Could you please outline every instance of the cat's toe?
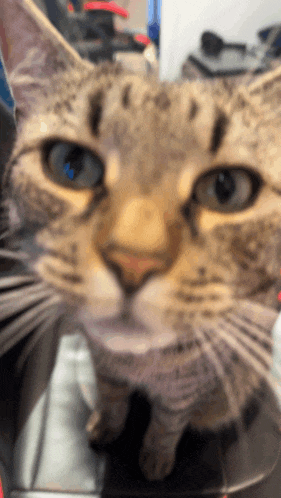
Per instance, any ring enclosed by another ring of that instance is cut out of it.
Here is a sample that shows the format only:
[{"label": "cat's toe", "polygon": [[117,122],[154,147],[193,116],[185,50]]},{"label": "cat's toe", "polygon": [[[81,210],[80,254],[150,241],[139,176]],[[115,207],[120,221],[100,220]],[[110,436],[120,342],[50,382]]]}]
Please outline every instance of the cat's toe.
[{"label": "cat's toe", "polygon": [[170,474],[174,466],[175,460],[174,454],[165,452],[148,449],[144,447],[142,448],[140,453],[139,464],[142,471],[147,480],[159,480],[163,479]]},{"label": "cat's toe", "polygon": [[119,437],[120,431],[112,428],[108,424],[107,419],[96,409],[91,415],[86,426],[87,431],[89,439],[92,443],[100,445],[108,444],[112,442]]}]

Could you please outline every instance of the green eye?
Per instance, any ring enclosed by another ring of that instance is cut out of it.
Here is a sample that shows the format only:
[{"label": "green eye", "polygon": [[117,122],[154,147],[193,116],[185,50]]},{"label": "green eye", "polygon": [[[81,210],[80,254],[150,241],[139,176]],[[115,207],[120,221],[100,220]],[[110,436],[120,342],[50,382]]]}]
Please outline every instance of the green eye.
[{"label": "green eye", "polygon": [[240,169],[221,169],[207,174],[200,178],[195,187],[194,196],[197,202],[211,210],[223,212],[233,212],[241,210],[247,207],[253,200],[258,191],[260,184],[259,178],[248,171]]},{"label": "green eye", "polygon": [[104,173],[104,167],[99,157],[82,147],[73,144],[60,142],[55,144],[49,149],[46,160],[48,171],[57,182],[69,188],[90,188],[95,186],[102,181]]}]

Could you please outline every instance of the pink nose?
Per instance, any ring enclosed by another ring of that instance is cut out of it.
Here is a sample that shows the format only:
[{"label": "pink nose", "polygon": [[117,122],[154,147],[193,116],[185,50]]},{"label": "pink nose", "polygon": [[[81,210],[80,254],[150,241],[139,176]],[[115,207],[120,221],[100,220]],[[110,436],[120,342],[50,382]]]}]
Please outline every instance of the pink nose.
[{"label": "pink nose", "polygon": [[150,257],[137,257],[125,252],[119,251],[113,251],[108,254],[106,258],[109,262],[113,263],[113,267],[117,267],[122,274],[118,276],[121,278],[121,283],[125,286],[133,286],[138,287],[146,275],[152,272],[157,272],[163,270],[166,266],[163,260]]}]

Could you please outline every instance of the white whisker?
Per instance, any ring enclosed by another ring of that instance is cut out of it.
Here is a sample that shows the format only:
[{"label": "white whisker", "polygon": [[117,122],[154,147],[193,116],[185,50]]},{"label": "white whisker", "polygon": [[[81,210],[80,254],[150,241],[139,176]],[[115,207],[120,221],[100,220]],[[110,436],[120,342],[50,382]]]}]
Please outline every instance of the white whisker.
[{"label": "white whisker", "polygon": [[240,341],[252,352],[257,356],[261,358],[263,362],[270,366],[272,362],[272,358],[271,354],[267,351],[256,341],[245,333],[240,330],[239,325],[234,322],[236,321],[229,320],[225,318],[223,323],[226,324],[230,327],[231,331],[237,338]]},{"label": "white whisker", "polygon": [[[246,431],[245,423],[243,419],[243,414],[242,407],[239,407],[238,402],[237,395],[235,395],[234,387],[228,379],[227,375],[225,373],[222,362],[214,347],[213,348],[212,354],[214,362],[213,363],[219,376],[222,381],[223,389],[226,396],[230,411],[233,418],[233,422],[237,431],[239,448],[239,454],[242,461],[242,468],[246,470],[249,465],[249,449],[247,441],[243,436]],[[217,349],[222,350],[219,352],[223,353],[225,345],[221,344],[217,344]],[[204,331],[211,341],[212,339],[212,334],[209,335],[206,331]]]},{"label": "white whisker", "polygon": [[0,240],[2,240],[9,237],[13,232],[9,230],[7,230],[0,235]]},{"label": "white whisker", "polygon": [[0,249],[0,258],[4,258],[9,259],[23,261],[29,259],[29,257],[26,253],[18,251],[13,251],[5,249]]},{"label": "white whisker", "polygon": [[24,275],[22,276],[16,276],[0,278],[0,289],[17,287],[24,284],[28,284],[29,283],[38,281],[37,277],[34,275]]},{"label": "white whisker", "polygon": [[16,369],[18,373],[21,371],[26,361],[36,345],[40,339],[45,333],[47,331],[51,329],[55,324],[57,320],[57,316],[49,316],[49,314],[52,308],[47,310],[47,313],[43,314],[41,323],[30,339],[27,344],[23,349],[16,364]]},{"label": "white whisker", "polygon": [[23,299],[28,296],[32,295],[37,296],[42,290],[45,292],[50,292],[50,290],[46,285],[44,282],[40,282],[40,283],[20,288],[21,289],[10,290],[0,295],[0,305],[4,304],[8,302],[15,302],[14,301],[19,299]]},{"label": "white whisker", "polygon": [[25,310],[27,308],[31,306],[36,304],[37,302],[52,296],[51,291],[43,289],[41,292],[31,293],[26,296],[22,296],[17,300],[12,300],[12,303],[8,302],[3,305],[2,303],[0,310],[0,320],[4,320],[13,316],[13,315]]},{"label": "white whisker", "polygon": [[259,374],[263,380],[267,382],[273,390],[275,392],[277,381],[268,370],[268,369],[263,366],[258,360],[251,355],[245,346],[240,343],[236,338],[232,337],[231,331],[224,331],[224,324],[216,329],[216,333],[223,339],[226,344],[228,344],[235,353],[243,358],[247,364],[251,366],[255,372]]},{"label": "white whisker", "polygon": [[206,330],[202,328],[198,328],[196,331],[200,336],[201,340],[202,348],[206,354],[216,372],[218,378],[222,384],[229,406],[229,407],[234,420],[240,417],[240,411],[235,402],[235,398],[231,384],[228,379],[224,369],[223,364],[215,350],[214,346],[210,349],[207,350],[205,346],[206,342],[206,335],[209,339],[211,344],[212,339],[212,335],[208,334]]},{"label": "white whisker", "polygon": [[[230,323],[224,320],[224,325],[227,325],[232,334],[237,338],[239,342],[243,344],[243,346],[247,348],[248,351],[256,356],[256,357],[261,359],[261,365],[266,364],[269,369],[272,365],[272,355],[263,349],[260,345],[256,343],[256,341],[240,331],[237,327],[235,323]],[[281,373],[281,367],[280,370]]]},{"label": "white whisker", "polygon": [[46,309],[50,312],[52,308],[53,308],[60,303],[60,298],[57,296],[52,296],[52,297],[40,303],[32,309],[27,311],[18,318],[13,322],[4,328],[0,333],[0,357],[4,354],[39,325],[45,319],[45,315],[43,313]]},{"label": "white whisker", "polygon": [[270,334],[270,333],[271,332],[266,329],[262,330],[255,324],[242,315],[231,312],[224,316],[228,317],[232,320],[236,322],[237,326],[237,327],[241,328],[242,327],[248,330],[247,331],[247,332],[257,337],[261,343],[262,342],[266,343],[270,346],[274,345],[273,344],[273,340]]},{"label": "white whisker", "polygon": [[271,308],[269,308],[257,303],[253,303],[252,301],[239,300],[238,303],[239,314],[241,315],[250,321],[253,321],[253,315],[255,318],[255,323],[259,325],[256,326],[262,330],[271,331],[276,320],[278,316],[278,312]]}]

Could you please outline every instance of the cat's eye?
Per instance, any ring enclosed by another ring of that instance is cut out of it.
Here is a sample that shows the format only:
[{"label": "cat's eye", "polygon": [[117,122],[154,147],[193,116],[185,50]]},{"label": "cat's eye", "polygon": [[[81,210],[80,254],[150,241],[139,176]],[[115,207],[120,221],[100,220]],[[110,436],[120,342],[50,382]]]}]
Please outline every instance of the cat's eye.
[{"label": "cat's eye", "polygon": [[52,145],[48,149],[46,156],[46,164],[48,172],[54,179],[56,181],[67,187],[74,188],[90,188],[99,184],[102,180],[104,173],[104,167],[102,162],[99,157],[82,147],[68,143],[60,142]]},{"label": "cat's eye", "polygon": [[253,200],[257,193],[260,184],[260,180],[257,176],[246,170],[240,169],[223,169],[214,171],[207,174],[200,178],[195,187],[194,193],[194,197],[197,202],[211,210],[226,212],[235,212],[246,208]]}]

